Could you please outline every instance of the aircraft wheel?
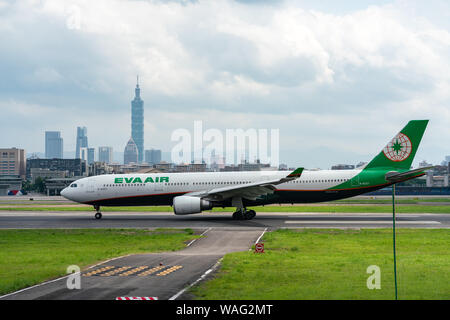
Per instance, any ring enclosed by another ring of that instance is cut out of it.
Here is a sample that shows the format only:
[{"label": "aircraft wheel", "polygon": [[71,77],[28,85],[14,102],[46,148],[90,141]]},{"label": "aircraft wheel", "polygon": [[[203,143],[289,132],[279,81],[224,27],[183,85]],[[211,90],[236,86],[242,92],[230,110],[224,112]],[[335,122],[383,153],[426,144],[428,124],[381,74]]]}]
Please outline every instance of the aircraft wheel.
[{"label": "aircraft wheel", "polygon": [[237,211],[235,212],[234,212],[232,216],[234,220],[243,220],[244,218],[244,216],[242,212],[241,211]]},{"label": "aircraft wheel", "polygon": [[253,210],[247,210],[243,211],[237,211],[233,213],[233,219],[236,220],[249,220],[253,219],[256,215],[256,212]]},{"label": "aircraft wheel", "polygon": [[97,219],[97,220],[102,218],[102,214],[99,212],[98,211],[95,215],[95,219]]}]

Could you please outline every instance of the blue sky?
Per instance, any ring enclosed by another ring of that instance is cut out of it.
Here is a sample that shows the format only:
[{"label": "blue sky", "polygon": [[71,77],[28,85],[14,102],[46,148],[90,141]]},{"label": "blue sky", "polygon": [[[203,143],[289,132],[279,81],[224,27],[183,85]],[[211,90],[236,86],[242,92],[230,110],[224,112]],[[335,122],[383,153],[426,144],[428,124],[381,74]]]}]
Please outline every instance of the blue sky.
[{"label": "blue sky", "polygon": [[415,162],[425,160],[437,164],[449,153],[450,121],[450,6],[447,1],[331,1],[143,1],[107,0],[85,1],[36,0],[0,1],[0,147],[19,147],[31,152],[44,152],[44,130],[62,131],[65,151],[74,151],[76,126],[87,126],[90,146],[108,145],[121,152],[130,136],[130,102],[133,98],[136,75],[140,75],[141,93],[145,103],[145,148],[160,148],[168,152],[175,143],[170,141],[171,132],[179,128],[193,129],[194,120],[203,120],[205,129],[249,128],[280,129],[280,159],[290,165],[327,168],[336,163],[355,163],[369,160],[411,119],[431,119]]}]

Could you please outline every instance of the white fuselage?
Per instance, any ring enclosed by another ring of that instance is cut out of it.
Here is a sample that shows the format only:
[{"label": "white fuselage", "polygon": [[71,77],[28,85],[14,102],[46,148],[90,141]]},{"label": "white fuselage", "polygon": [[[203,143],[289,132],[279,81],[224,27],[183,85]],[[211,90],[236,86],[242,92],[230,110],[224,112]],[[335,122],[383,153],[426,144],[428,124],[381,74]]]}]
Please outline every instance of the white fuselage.
[{"label": "white fuselage", "polygon": [[[245,172],[214,172],[180,173],[122,174],[103,175],[83,178],[76,181],[62,191],[61,195],[76,202],[94,204],[100,201],[104,205],[108,205],[108,201],[120,199],[120,205],[136,205],[135,198],[168,195],[178,195],[192,192],[209,191],[218,188],[283,178],[287,175],[288,171],[247,171]],[[276,186],[276,191],[323,191],[341,184],[357,175],[362,170],[324,170],[314,171],[304,170],[300,178]],[[165,203],[157,203],[171,205],[172,198],[168,197]],[[152,204],[151,200],[148,204]]]}]

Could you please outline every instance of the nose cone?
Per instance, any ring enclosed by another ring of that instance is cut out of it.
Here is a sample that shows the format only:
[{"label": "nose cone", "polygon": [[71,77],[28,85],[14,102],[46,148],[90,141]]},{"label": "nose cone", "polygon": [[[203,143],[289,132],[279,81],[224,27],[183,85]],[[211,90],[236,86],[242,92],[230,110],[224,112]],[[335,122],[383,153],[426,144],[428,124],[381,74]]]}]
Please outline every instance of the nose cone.
[{"label": "nose cone", "polygon": [[60,195],[66,198],[67,199],[68,199],[68,195],[67,197],[68,192],[68,188],[67,187],[63,189],[60,193]]}]

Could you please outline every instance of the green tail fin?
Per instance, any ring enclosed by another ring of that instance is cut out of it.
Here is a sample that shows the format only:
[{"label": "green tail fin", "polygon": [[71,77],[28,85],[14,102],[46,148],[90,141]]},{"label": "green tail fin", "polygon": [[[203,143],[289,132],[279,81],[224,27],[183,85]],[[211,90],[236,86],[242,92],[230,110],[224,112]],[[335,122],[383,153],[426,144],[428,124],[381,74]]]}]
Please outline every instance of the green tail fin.
[{"label": "green tail fin", "polygon": [[411,120],[386,146],[364,169],[381,168],[385,168],[404,169],[409,170],[423,135],[428,123],[428,120]]}]

